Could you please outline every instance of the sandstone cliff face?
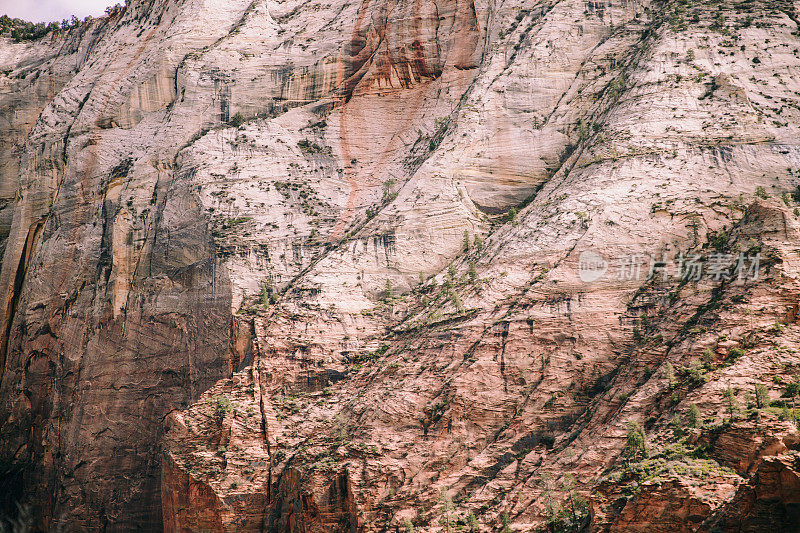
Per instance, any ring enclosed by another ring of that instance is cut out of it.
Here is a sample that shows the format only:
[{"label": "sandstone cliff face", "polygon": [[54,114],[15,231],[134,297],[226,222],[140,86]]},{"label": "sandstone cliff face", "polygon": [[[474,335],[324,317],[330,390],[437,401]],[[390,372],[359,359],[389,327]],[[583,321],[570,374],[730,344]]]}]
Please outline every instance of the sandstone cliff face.
[{"label": "sandstone cliff face", "polygon": [[[402,530],[411,522],[418,531],[531,531],[543,526],[632,532],[791,527],[798,512],[797,434],[789,387],[798,369],[798,204],[793,194],[799,182],[800,40],[793,1],[703,2],[612,0],[444,1],[151,0],[33,44],[0,43],[0,291],[0,457],[15,498],[34,508],[38,528],[334,532]],[[761,253],[761,275],[756,279],[676,278],[618,276],[616,258]],[[606,278],[589,283],[578,275],[582,252],[601,254],[611,263]],[[625,446],[631,422],[641,426],[649,456],[632,458]],[[670,427],[695,404],[701,418],[691,429]]]}]

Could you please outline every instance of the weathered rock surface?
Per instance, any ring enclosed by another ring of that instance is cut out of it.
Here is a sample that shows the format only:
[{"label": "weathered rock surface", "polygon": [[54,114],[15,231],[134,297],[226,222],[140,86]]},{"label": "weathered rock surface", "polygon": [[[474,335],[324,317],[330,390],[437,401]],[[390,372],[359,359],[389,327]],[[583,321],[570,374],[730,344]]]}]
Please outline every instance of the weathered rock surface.
[{"label": "weathered rock surface", "polygon": [[794,531],[800,521],[800,462],[796,453],[789,455],[766,458],[759,463],[757,471],[747,483],[740,486],[732,501],[716,514],[716,520],[712,521],[714,529],[724,531]]},{"label": "weathered rock surface", "polygon": [[[437,1],[150,0],[32,44],[0,43],[0,171],[1,321],[0,460],[17,475],[13,497],[36,509],[37,528],[336,532],[402,530],[408,520],[420,531],[445,531],[457,525],[479,531],[531,531],[549,525],[619,531],[684,531],[791,523],[797,508],[797,435],[789,386],[799,369],[800,213],[795,193],[800,179],[800,44],[795,3],[788,1],[697,2],[630,0]],[[737,271],[681,281],[672,260],[696,254],[736,257],[761,253],[759,277]],[[601,254],[609,263],[606,277],[589,283],[578,274],[582,252]],[[630,458],[625,448],[630,423],[641,425],[649,456]],[[695,404],[701,420],[678,433],[671,425]],[[653,257],[667,258],[672,275],[646,277]],[[631,255],[641,258],[641,276],[619,275]]]}]

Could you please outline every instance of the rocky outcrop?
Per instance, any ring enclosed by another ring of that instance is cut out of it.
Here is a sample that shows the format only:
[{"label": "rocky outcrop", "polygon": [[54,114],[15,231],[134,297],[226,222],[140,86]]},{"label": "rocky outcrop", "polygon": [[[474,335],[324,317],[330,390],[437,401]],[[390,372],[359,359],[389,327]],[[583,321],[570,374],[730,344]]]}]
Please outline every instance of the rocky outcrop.
[{"label": "rocky outcrop", "polygon": [[[790,479],[796,436],[785,395],[798,365],[798,181],[797,17],[791,1],[702,3],[617,0],[322,2],[149,0],[34,44],[0,44],[0,116],[13,118],[3,124],[0,232],[4,254],[0,276],[4,365],[0,387],[0,459],[20,474],[14,497],[35,508],[39,528],[267,531],[380,531],[414,525],[418,532],[460,526],[480,531],[593,526],[613,530],[695,530],[736,519],[753,525],[793,514],[794,492],[767,491],[776,476]],[[638,423],[648,457],[631,457],[626,437]],[[682,279],[677,267],[696,254],[707,275]],[[676,431],[694,403],[700,419]],[[21,103],[29,87],[42,96]],[[768,429],[742,422],[752,414]],[[731,268],[707,270],[727,257]]]},{"label": "rocky outcrop", "polygon": [[620,492],[612,485],[600,485],[593,499],[592,530],[615,532],[653,531],[657,532],[764,531],[793,531],[798,523],[798,495],[800,493],[796,452],[788,455],[766,457],[759,462],[757,469],[750,479],[736,486],[730,479],[711,478],[699,486],[692,486],[678,479],[642,484],[633,498]]},{"label": "rocky outcrop", "polygon": [[[686,533],[700,531],[700,526],[725,497],[725,492],[731,492],[734,485],[730,479],[722,479],[716,478],[697,489],[677,479],[642,484],[636,495],[629,499],[627,495],[617,492],[615,487],[602,485],[598,487],[593,500],[592,530],[614,532],[639,532],[652,531],[661,533],[674,532]],[[612,489],[612,494],[605,493],[606,489]],[[709,500],[709,493],[717,497]]]},{"label": "rocky outcrop", "polygon": [[[210,392],[205,394],[189,413],[175,412],[169,416],[167,449],[182,449],[186,455],[182,459],[169,452],[162,460],[161,489],[165,531],[202,530],[261,531],[264,521],[264,511],[271,502],[272,486],[270,449],[274,442],[265,432],[267,427],[259,405],[254,400],[255,390],[246,375],[236,374],[232,379],[223,381]],[[234,467],[238,475],[227,475]],[[205,437],[201,443],[197,436],[201,434]],[[229,494],[221,495],[224,486]]]},{"label": "rocky outcrop", "polygon": [[[796,525],[797,474],[797,427],[794,423],[769,421],[762,418],[756,423],[745,421],[725,425],[709,430],[692,430],[687,441],[701,445],[693,451],[696,458],[706,452],[712,461],[694,459],[673,453],[671,457],[651,459],[645,466],[652,478],[639,484],[629,471],[619,480],[605,479],[594,488],[591,500],[592,513],[591,522],[593,531],[680,531],[693,532],[724,531],[758,531],[774,528],[779,531],[791,531]],[[738,458],[731,469],[728,458]]]},{"label": "rocky outcrop", "polygon": [[767,530],[790,531],[796,527],[800,518],[800,469],[797,453],[786,456],[776,457],[767,457],[760,461],[756,472],[748,482],[739,487],[732,501],[716,514],[715,518],[712,522],[714,530],[726,532],[731,531],[762,531]]}]

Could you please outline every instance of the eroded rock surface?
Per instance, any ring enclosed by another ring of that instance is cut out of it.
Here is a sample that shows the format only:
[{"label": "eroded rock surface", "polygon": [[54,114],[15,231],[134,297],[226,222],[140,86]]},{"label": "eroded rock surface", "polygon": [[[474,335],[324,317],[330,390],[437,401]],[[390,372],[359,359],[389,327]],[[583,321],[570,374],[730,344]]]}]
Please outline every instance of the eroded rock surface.
[{"label": "eroded rock surface", "polygon": [[[325,532],[453,529],[531,531],[549,526],[617,531],[694,531],[790,523],[797,511],[797,432],[792,383],[800,367],[798,318],[800,214],[798,18],[792,1],[693,2],[637,0],[422,1],[149,0],[31,44],[0,42],[0,165],[1,327],[0,460],[16,474],[14,497],[35,508],[39,528]],[[732,268],[682,282],[675,261],[695,255],[737,258],[760,256],[759,275]],[[578,274],[585,251],[607,259],[606,277],[588,282]],[[625,442],[638,426],[647,452],[634,457]],[[647,276],[652,258],[666,259],[672,274]],[[630,257],[640,257],[640,276],[621,275]]]}]

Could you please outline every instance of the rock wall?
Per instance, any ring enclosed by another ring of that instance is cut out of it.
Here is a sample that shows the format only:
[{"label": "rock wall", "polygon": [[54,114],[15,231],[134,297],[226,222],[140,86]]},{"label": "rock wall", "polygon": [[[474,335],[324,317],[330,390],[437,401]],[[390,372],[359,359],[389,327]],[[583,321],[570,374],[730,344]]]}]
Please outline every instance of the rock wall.
[{"label": "rock wall", "polygon": [[[33,507],[37,528],[95,529],[136,525],[145,529],[162,527],[157,450],[165,414],[196,399],[202,391],[230,372],[231,286],[224,268],[217,263],[211,233],[187,191],[174,187],[174,155],[194,132],[192,128],[172,129],[167,116],[175,112],[172,86],[182,56],[227,34],[248,5],[227,3],[225,8],[168,2],[137,4],[112,19],[101,19],[66,32],[57,32],[34,44],[2,43],[5,79],[40,87],[49,79],[53,94],[47,103],[34,98],[20,108],[12,99],[3,112],[39,116],[4,168],[18,173],[3,184],[16,184],[13,201],[5,209],[12,213],[2,264],[2,406],[2,461],[23,466],[22,502]],[[216,32],[197,31],[199,18],[213,23]]]},{"label": "rock wall", "polygon": [[[764,384],[769,401],[778,401],[796,368],[798,203],[798,24],[793,1],[719,3],[635,0],[383,1],[149,0],[32,44],[0,43],[0,203],[2,376],[0,380],[0,463],[15,476],[13,499],[35,508],[36,528],[267,531],[382,531],[414,524],[418,532],[460,526],[479,531],[567,526],[614,530],[731,527],[733,515],[754,526],[794,512],[795,492],[771,493],[774,476],[791,479],[797,430],[775,406],[746,407],[745,392]],[[739,253],[762,254],[763,276],[750,279],[648,277],[649,259]],[[607,259],[607,276],[589,283],[578,274],[585,251]],[[677,437],[671,421],[699,405],[698,435]],[[626,443],[632,425],[641,428],[652,454],[631,460]],[[754,412],[766,422],[766,431],[735,425]],[[621,275],[629,257],[640,257],[640,276]],[[732,409],[727,389],[738,391],[739,412]]]},{"label": "rock wall", "polygon": [[[702,406],[709,421],[724,419],[720,393],[727,382],[742,388],[771,378],[757,367],[783,372],[750,354],[730,373],[713,364],[713,385],[674,392],[664,375],[668,367],[687,367],[709,347],[720,357],[739,342],[747,346],[793,307],[791,266],[783,243],[793,242],[794,215],[788,193],[795,187],[797,152],[789,107],[762,107],[777,91],[750,55],[770,31],[778,42],[793,42],[793,11],[781,4],[754,25],[743,5],[724,10],[725,31],[713,9],[668,4],[545,2],[518,11],[490,10],[481,64],[447,116],[434,122],[434,132],[405,143],[412,153],[404,170],[411,176],[397,191],[391,181],[374,216],[358,219],[348,239],[312,262],[287,286],[266,284],[276,303],[264,306],[256,300],[244,311],[256,316],[253,403],[259,404],[267,434],[276,440],[267,465],[228,483],[233,470],[203,473],[229,495],[265,475],[278,480],[283,472],[304,480],[306,511],[316,508],[344,467],[354,488],[359,530],[376,531],[411,521],[420,529],[434,531],[448,515],[466,525],[472,513],[484,531],[500,527],[505,517],[523,531],[558,519],[553,510],[569,482],[586,491],[617,467],[629,422],[645,425],[655,446],[669,446],[668,421],[692,402]],[[613,260],[636,254],[641,257],[749,249],[753,242],[782,258],[775,277],[726,296],[743,304],[725,320],[702,318],[720,292],[713,283],[671,285],[618,278]],[[741,476],[727,473],[692,493],[666,487],[685,487],[687,473],[665,481],[663,497],[641,502],[642,509],[657,503],[664,509],[643,514],[631,507],[642,528],[699,527],[732,493]],[[591,249],[610,259],[609,275],[602,283],[586,284],[577,275],[580,253]],[[714,443],[713,468],[723,469],[737,450],[724,441]],[[525,210],[500,225],[485,218],[512,206]],[[795,62],[790,45],[773,51],[778,61]],[[174,445],[169,456],[181,464],[193,455]],[[310,515],[297,512],[296,530],[312,526]],[[735,228],[744,235],[719,245],[721,234],[731,239]],[[762,101],[762,83],[769,83],[770,98]],[[784,364],[792,365],[796,356],[782,352]],[[457,503],[449,512],[442,491]],[[358,85],[343,110],[360,97]],[[738,48],[728,45],[734,27]],[[754,450],[760,440],[744,438]],[[216,386],[208,397],[226,393]],[[202,433],[191,442],[209,442]]]}]

